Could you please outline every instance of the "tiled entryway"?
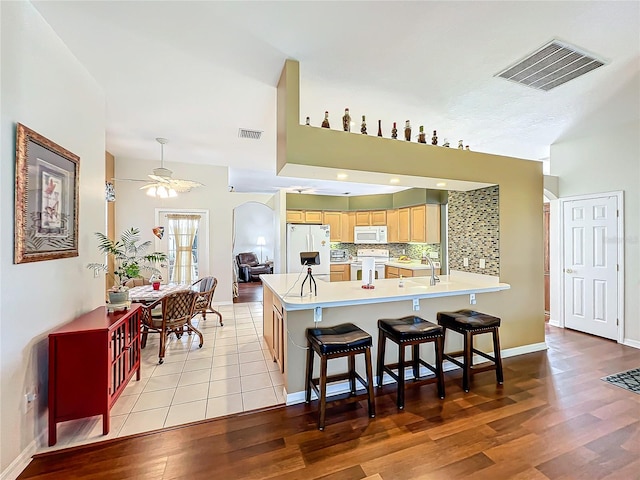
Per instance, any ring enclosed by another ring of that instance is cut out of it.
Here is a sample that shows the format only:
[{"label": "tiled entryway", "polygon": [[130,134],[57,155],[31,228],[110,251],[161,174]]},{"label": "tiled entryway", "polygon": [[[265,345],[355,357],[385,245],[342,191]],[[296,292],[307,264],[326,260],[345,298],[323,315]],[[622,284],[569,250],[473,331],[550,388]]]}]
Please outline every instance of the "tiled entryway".
[{"label": "tiled entryway", "polygon": [[198,335],[184,335],[179,340],[173,335],[169,336],[164,364],[158,365],[159,335],[150,333],[146,348],[142,350],[142,379],[138,382],[134,377],[111,410],[111,427],[109,435],[103,437],[101,416],[58,424],[58,443],[53,447],[43,447],[40,452],[134,434],[284,403],[283,377],[270,356],[262,336],[262,302],[238,304],[214,306],[223,315],[224,326],[219,326],[217,315],[209,314],[206,321],[196,318],[193,323],[204,334],[204,346],[198,349]]}]

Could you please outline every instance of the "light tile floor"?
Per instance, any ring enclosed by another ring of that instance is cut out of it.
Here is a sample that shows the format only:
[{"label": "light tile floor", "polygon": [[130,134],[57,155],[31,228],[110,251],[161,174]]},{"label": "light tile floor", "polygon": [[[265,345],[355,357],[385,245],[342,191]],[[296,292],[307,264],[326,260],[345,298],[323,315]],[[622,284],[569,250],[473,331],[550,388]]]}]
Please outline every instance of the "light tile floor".
[{"label": "light tile floor", "polygon": [[220,326],[216,315],[209,314],[206,321],[196,318],[193,323],[204,334],[204,346],[198,348],[198,335],[184,335],[179,340],[172,334],[168,340],[164,364],[158,365],[158,352],[159,338],[157,334],[149,334],[147,345],[142,351],[141,381],[137,381],[133,378],[111,410],[111,427],[108,436],[102,436],[102,420],[100,416],[58,424],[58,443],[53,447],[40,447],[40,452],[47,451],[129,435],[284,403],[283,378],[268,351],[262,335],[262,302],[214,306],[223,316],[224,326]]}]

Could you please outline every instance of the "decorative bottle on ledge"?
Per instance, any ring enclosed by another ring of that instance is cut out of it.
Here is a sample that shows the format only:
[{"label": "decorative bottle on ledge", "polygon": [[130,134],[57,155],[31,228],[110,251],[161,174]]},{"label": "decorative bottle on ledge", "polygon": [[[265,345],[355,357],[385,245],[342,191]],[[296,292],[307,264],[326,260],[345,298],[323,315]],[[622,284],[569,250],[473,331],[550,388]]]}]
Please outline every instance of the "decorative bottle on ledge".
[{"label": "decorative bottle on ledge", "polygon": [[382,137],[383,135],[382,136],[381,124],[381,120],[378,120],[378,131],[377,135],[378,137]]},{"label": "decorative bottle on ledge", "polygon": [[310,118],[308,115],[306,118],[305,124],[306,126],[310,126]]},{"label": "decorative bottle on ledge", "polygon": [[406,142],[411,140],[411,128],[410,121],[408,120],[406,120],[404,132]]},{"label": "decorative bottle on ledge", "polygon": [[321,126],[324,128],[330,128],[330,126],[328,116],[328,111],[325,111],[325,116]]},{"label": "decorative bottle on ledge", "polygon": [[425,144],[426,142],[426,135],[424,132],[424,127],[421,125],[419,128],[418,143],[422,143]]},{"label": "decorative bottle on ledge", "polygon": [[393,139],[397,139],[397,131],[396,122],[393,122],[393,127],[391,131],[391,138]]},{"label": "decorative bottle on ledge", "polygon": [[349,108],[345,108],[345,113],[342,119],[343,123],[343,130],[346,132],[350,132],[351,124],[351,117],[349,112]]},{"label": "decorative bottle on ledge", "polygon": [[438,145],[438,140],[436,130],[433,131],[432,141],[432,145]]},{"label": "decorative bottle on ledge", "polygon": [[367,129],[366,124],[365,115],[362,115],[361,132],[361,134],[367,135]]},{"label": "decorative bottle on ledge", "polygon": [[458,145],[458,147],[456,148],[460,149],[464,149],[463,142],[463,140],[459,140]]}]

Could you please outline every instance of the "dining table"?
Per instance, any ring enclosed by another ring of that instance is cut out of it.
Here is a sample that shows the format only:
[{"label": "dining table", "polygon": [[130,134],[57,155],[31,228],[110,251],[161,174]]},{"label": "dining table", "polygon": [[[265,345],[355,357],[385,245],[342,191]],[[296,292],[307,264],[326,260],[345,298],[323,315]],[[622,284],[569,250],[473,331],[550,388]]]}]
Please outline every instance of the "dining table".
[{"label": "dining table", "polygon": [[145,285],[133,287],[129,289],[129,300],[132,302],[137,302],[145,304],[150,304],[167,295],[180,291],[191,289],[191,284],[182,284],[170,283],[168,284],[161,284],[157,290],[151,285]]}]

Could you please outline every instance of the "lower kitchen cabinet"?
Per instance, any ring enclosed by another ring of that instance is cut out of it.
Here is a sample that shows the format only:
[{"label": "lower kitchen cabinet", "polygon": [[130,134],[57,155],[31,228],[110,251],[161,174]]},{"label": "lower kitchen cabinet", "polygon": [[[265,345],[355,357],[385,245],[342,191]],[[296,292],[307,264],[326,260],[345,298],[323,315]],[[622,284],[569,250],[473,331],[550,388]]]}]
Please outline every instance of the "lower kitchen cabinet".
[{"label": "lower kitchen cabinet", "polygon": [[330,282],[343,281],[350,281],[350,264],[339,264],[337,265],[330,265]]}]

